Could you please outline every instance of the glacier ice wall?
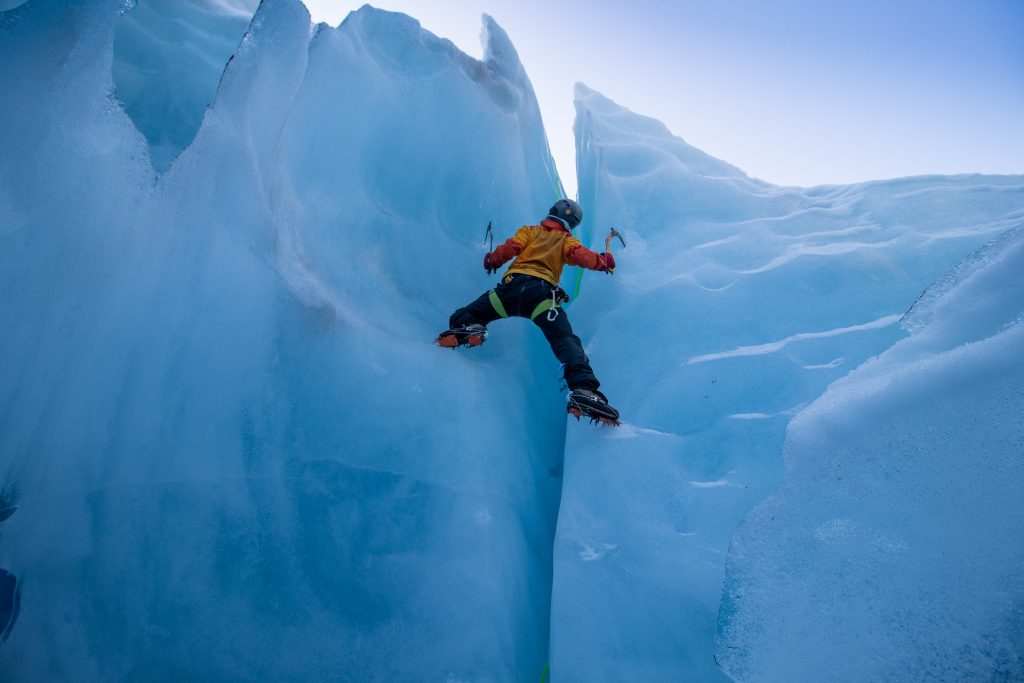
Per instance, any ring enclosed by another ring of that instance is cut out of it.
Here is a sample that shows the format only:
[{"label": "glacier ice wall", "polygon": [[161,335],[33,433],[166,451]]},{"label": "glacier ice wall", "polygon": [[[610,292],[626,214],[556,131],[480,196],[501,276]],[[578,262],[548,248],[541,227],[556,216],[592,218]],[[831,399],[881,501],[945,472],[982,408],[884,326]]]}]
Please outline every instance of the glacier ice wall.
[{"label": "glacier ice wall", "polygon": [[[364,8],[336,28],[313,26],[298,0],[265,0],[247,30],[194,137],[173,161],[139,130],[171,131],[181,117],[162,118],[158,100],[133,122],[113,92],[116,55],[135,63],[141,43],[116,44],[126,0],[33,1],[0,19],[0,248],[0,615],[0,678],[16,680],[223,679],[516,680],[540,677],[549,645],[556,680],[722,680],[712,656],[728,543],[735,526],[782,479],[780,453],[788,421],[836,380],[906,336],[897,322],[922,288],[979,246],[1024,219],[1024,178],[979,176],[931,177],[808,189],[772,187],[686,144],[654,120],[633,114],[583,87],[577,91],[580,195],[588,217],[580,236],[595,248],[611,224],[629,241],[615,276],[586,275],[569,313],[626,425],[610,433],[571,424],[567,443],[555,362],[539,334],[523,321],[498,322],[484,350],[454,354],[429,344],[452,310],[492,284],[479,270],[482,228],[491,219],[499,231],[536,220],[558,187],[533,92],[508,36],[485,18],[485,59],[473,60],[403,16]],[[977,340],[976,323],[994,335],[1010,319],[990,306],[972,318],[946,294],[1008,244],[1005,236],[924,296],[903,324],[917,332],[941,318],[955,324],[900,342],[916,368],[930,338],[938,355]],[[778,665],[762,625],[768,613],[728,600],[721,620],[725,667],[738,678]],[[881,539],[875,507],[824,530],[838,553]],[[179,93],[194,104],[210,73],[185,69]],[[786,559],[788,551],[765,542],[754,513],[752,555]],[[981,631],[999,654],[1000,672],[1016,672],[1001,630]],[[226,36],[200,11],[189,20],[218,38],[196,48],[205,53]],[[974,623],[983,621],[992,595],[978,585]],[[729,590],[751,579],[737,554]],[[1018,558],[1005,548],[984,580]],[[946,580],[909,563],[924,581]]]},{"label": "glacier ice wall", "polygon": [[451,312],[491,284],[479,267],[484,226],[530,223],[551,200],[555,178],[534,94],[506,34],[487,18],[484,61],[472,60],[407,17],[364,7],[336,29],[313,25],[299,0],[265,0],[227,68],[195,139],[164,173],[155,172],[146,140],[112,94],[113,41],[125,1],[33,0],[0,18],[0,261],[0,487],[4,509],[16,508],[0,526],[0,567],[17,579],[21,610],[0,655],[4,680],[240,679],[493,680],[541,674],[547,651],[551,553],[564,439],[557,364],[534,331],[510,321],[481,354],[448,354],[430,343]]},{"label": "glacier ice wall", "polygon": [[260,0],[138,0],[134,7],[119,20],[114,39],[113,75],[116,95],[133,121],[149,142],[151,159],[157,170],[165,170],[171,162],[192,140],[202,121],[206,107],[213,101],[224,66],[242,39]]},{"label": "glacier ice wall", "polygon": [[581,202],[589,216],[581,229],[585,242],[597,247],[611,225],[624,234],[628,247],[617,252],[619,265],[613,277],[587,274],[569,314],[588,323],[580,329],[603,389],[628,424],[612,433],[570,428],[567,437],[564,484],[556,538],[551,635],[552,671],[571,680],[723,680],[712,656],[729,540],[736,526],[782,479],[781,453],[788,421],[832,382],[905,336],[898,321],[925,287],[969,252],[1024,218],[1024,177],[924,177],[803,189],[771,186],[686,144],[658,122],[631,112],[579,85],[576,129]]},{"label": "glacier ice wall", "polygon": [[737,681],[994,680],[1024,679],[1024,509],[1020,504],[1024,472],[1024,229],[1019,227],[1001,236],[932,287],[904,319],[912,334],[839,381],[791,422],[786,445],[786,475],[782,487],[745,520],[732,542],[717,657]]}]

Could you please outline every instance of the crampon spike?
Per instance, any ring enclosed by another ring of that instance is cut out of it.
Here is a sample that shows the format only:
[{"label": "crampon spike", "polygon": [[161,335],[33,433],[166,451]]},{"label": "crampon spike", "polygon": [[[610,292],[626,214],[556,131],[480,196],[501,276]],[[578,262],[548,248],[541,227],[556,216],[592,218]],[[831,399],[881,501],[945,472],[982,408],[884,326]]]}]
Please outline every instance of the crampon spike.
[{"label": "crampon spike", "polygon": [[474,348],[482,346],[486,340],[487,336],[486,328],[481,325],[472,325],[448,330],[443,332],[435,339],[435,343],[441,347],[454,349],[461,347],[469,347]]},{"label": "crampon spike", "polygon": [[459,345],[458,341],[455,335],[442,335],[435,340],[438,345],[442,347],[455,349]]}]

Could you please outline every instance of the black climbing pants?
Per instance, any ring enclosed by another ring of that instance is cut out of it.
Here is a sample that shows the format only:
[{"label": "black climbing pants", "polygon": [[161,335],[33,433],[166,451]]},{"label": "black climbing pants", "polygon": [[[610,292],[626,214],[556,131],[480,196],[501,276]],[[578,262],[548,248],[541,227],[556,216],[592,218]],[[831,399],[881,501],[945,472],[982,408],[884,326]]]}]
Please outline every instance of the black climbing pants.
[{"label": "black climbing pants", "polygon": [[515,316],[529,318],[541,329],[557,359],[564,365],[564,376],[570,389],[597,389],[600,384],[593,372],[579,338],[574,334],[566,314],[561,305],[554,305],[553,298],[554,287],[543,279],[524,274],[509,274],[504,277],[497,288],[483,294],[470,304],[457,310],[451,316],[449,322],[451,328],[474,323],[486,325],[499,318]]}]

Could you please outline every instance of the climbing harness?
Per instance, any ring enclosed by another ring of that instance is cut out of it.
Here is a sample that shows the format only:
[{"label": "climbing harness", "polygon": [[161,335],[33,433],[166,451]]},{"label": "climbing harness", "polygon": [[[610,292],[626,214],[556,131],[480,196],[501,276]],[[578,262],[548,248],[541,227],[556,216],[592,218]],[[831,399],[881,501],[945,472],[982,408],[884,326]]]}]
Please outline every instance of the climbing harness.
[{"label": "climbing harness", "polygon": [[547,316],[547,320],[552,323],[557,317],[559,312],[558,310],[556,289],[552,289],[552,296],[550,309],[548,311]]},{"label": "climbing harness", "polygon": [[561,311],[561,305],[569,300],[569,297],[561,287],[553,287],[551,298],[542,300],[534,309],[531,313],[530,319],[534,320],[543,313],[547,313],[546,319],[550,322],[556,320]]},{"label": "climbing harness", "polygon": [[505,318],[509,317],[502,303],[495,290],[491,290],[489,293],[489,300],[493,307],[500,317]]}]

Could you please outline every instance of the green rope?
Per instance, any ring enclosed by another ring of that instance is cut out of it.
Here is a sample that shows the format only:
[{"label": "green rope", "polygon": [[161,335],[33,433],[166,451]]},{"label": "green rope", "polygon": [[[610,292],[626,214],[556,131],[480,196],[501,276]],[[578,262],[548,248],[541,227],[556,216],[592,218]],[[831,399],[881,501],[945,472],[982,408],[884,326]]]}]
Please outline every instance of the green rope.
[{"label": "green rope", "polygon": [[549,156],[551,160],[552,168],[554,171],[554,179],[555,201],[557,201],[563,197],[564,197],[564,188],[554,159],[550,152],[550,146],[549,148]]},{"label": "green rope", "polygon": [[547,681],[547,676],[549,672],[549,664],[546,663],[542,676],[541,683],[545,683],[546,679]]},{"label": "green rope", "polygon": [[584,271],[583,267],[577,267],[577,274],[575,283],[571,297],[570,302],[574,301],[578,298]]},{"label": "green rope", "polygon": [[[569,303],[576,300],[578,298],[585,269],[582,267],[577,267],[575,282]],[[585,220],[586,228],[581,227],[580,242],[586,245],[590,237],[590,223]]]},{"label": "green rope", "polygon": [[[549,156],[551,159],[552,169],[554,170],[555,198],[556,202],[565,196],[564,186],[562,182],[558,171],[556,162],[550,152],[549,147]],[[570,301],[564,305],[570,305],[579,295],[584,269],[581,267],[577,267],[577,272]]]}]

